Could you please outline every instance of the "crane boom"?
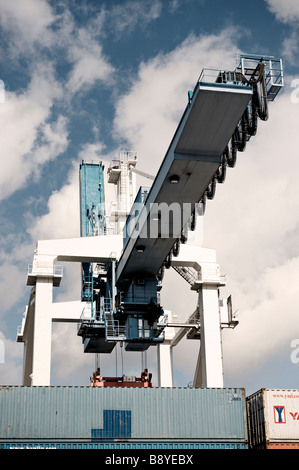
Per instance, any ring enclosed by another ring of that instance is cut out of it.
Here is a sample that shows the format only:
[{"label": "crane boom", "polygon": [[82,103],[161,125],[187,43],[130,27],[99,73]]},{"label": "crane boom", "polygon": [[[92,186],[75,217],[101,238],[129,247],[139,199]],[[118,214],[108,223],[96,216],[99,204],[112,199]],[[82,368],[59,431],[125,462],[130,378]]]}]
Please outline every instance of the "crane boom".
[{"label": "crane boom", "polygon": [[[156,276],[158,270],[170,251],[175,241],[179,237],[184,226],[188,221],[196,203],[200,201],[207,187],[221,164],[221,156],[252,96],[252,88],[240,85],[220,84],[214,86],[198,83],[177,129],[142,209],[138,215],[135,225],[131,231],[129,240],[119,261],[116,274],[117,283],[137,273],[152,277]],[[163,224],[161,228],[162,236],[152,237],[149,230],[155,233],[154,224],[157,219],[157,210],[164,208],[176,209],[171,205],[175,202],[177,210],[181,211],[179,223],[173,225],[173,231],[169,230],[169,224],[163,237]]]}]

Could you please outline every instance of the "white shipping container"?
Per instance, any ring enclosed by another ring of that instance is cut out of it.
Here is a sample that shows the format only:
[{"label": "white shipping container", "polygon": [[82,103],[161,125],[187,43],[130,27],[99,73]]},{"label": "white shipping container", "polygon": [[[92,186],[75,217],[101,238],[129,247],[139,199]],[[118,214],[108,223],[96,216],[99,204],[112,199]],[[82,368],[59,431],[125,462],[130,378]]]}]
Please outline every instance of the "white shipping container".
[{"label": "white shipping container", "polygon": [[251,447],[265,447],[269,444],[282,443],[299,443],[299,390],[275,389],[262,389],[246,399],[247,403],[248,428],[249,438],[249,443]]}]

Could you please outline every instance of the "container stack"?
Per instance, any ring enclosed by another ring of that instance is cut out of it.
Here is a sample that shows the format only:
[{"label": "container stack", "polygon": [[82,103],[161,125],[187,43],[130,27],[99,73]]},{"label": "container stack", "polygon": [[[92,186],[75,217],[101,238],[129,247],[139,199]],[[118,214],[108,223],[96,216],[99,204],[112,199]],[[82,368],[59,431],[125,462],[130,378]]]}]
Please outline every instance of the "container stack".
[{"label": "container stack", "polygon": [[63,387],[16,387],[0,387],[0,449],[10,448],[107,449],[244,449],[248,447],[246,416],[246,398],[244,389],[147,388]]}]

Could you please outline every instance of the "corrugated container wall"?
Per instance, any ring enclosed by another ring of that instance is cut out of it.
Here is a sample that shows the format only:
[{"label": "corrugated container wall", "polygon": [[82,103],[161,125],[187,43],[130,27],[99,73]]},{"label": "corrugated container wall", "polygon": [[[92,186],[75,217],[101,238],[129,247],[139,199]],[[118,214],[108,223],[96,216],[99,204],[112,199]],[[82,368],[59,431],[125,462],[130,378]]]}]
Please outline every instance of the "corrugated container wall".
[{"label": "corrugated container wall", "polygon": [[247,448],[246,401],[244,389],[201,389],[179,388],[101,388],[79,387],[1,387],[0,389],[0,446],[4,447],[10,443],[22,443],[61,442],[82,443],[110,448],[115,444],[130,448],[135,445],[146,448],[150,446],[181,447],[193,445],[197,448],[214,446],[236,448]]},{"label": "corrugated container wall", "polygon": [[269,389],[262,389],[246,398],[247,406],[247,415],[249,444],[250,448],[299,448],[299,390]]}]

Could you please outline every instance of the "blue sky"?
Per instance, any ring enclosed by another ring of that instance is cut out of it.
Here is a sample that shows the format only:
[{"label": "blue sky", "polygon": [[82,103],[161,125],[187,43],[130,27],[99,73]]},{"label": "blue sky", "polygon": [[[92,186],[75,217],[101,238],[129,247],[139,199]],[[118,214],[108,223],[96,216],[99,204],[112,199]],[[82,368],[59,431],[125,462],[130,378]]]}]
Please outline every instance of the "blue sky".
[{"label": "blue sky", "polygon": [[[223,348],[226,386],[243,386],[250,392],[263,388],[298,388],[299,364],[292,363],[290,343],[299,336],[297,289],[299,274],[298,237],[299,233],[298,160],[298,131],[299,105],[294,98],[294,82],[299,76],[297,59],[299,48],[299,3],[295,0],[253,0],[245,5],[241,2],[210,0],[92,1],[0,0],[0,76],[5,86],[5,102],[0,104],[2,170],[0,174],[0,338],[5,346],[5,363],[0,363],[0,384],[21,384],[23,346],[15,341],[16,331],[29,298],[30,288],[25,285],[27,265],[31,263],[36,240],[79,236],[78,170],[80,160],[92,158],[104,160],[106,167],[122,148],[138,151],[138,168],[153,174],[157,171],[186,104],[187,91],[193,88],[202,68],[235,68],[236,53],[267,54],[283,58],[286,86],[271,106],[269,122],[260,124],[258,132],[207,208],[204,223],[204,246],[216,249],[221,269],[228,277],[228,293],[232,295],[240,324],[235,330],[223,332]],[[83,354],[80,340],[72,329],[66,325],[53,328],[53,353],[52,384],[87,384],[95,359]],[[174,355],[176,385],[184,386],[192,380],[198,345],[184,340]],[[195,300],[184,285],[179,301],[173,302],[171,291],[174,282],[179,283],[176,273],[169,273],[163,288],[164,307],[174,310],[189,308],[191,314]],[[56,295],[59,300],[79,299],[80,294],[78,276],[66,265],[63,283]],[[139,373],[140,361],[131,357],[127,361],[128,372]],[[108,358],[105,368],[114,370],[114,358]],[[71,373],[65,373],[70,359],[75,364]],[[192,365],[185,359],[191,355],[195,358]]]}]

